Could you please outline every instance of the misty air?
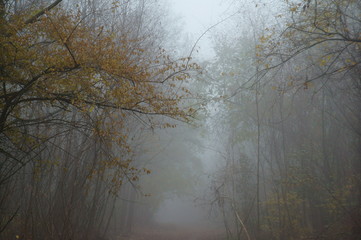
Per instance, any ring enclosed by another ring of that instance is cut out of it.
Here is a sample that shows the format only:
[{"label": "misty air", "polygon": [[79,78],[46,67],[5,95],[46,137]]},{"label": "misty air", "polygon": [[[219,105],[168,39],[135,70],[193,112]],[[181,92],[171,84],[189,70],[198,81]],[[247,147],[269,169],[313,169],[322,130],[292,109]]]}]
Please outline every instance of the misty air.
[{"label": "misty air", "polygon": [[0,0],[0,240],[327,240],[361,240],[361,2],[357,0],[21,0]]}]

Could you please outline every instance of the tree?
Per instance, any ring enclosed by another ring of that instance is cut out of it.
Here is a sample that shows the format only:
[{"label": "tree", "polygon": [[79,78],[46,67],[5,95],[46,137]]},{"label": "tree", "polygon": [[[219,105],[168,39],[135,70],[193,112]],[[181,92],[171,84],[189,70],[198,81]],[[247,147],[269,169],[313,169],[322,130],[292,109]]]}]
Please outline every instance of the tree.
[{"label": "tree", "polygon": [[[130,39],[126,36],[117,37],[115,33],[103,26],[94,30],[82,24],[83,19],[81,15],[67,13],[60,9],[47,10],[60,1],[56,2],[46,9],[33,16],[29,16],[25,13],[20,15],[9,15],[2,19],[2,36],[1,47],[2,51],[1,68],[2,73],[0,130],[2,143],[1,153],[6,157],[6,162],[24,165],[29,158],[49,136],[34,135],[26,130],[28,126],[35,126],[43,131],[50,126],[58,125],[82,128],[98,128],[95,121],[93,126],[82,126],[80,121],[72,121],[69,113],[76,111],[80,112],[84,117],[91,117],[94,110],[104,116],[114,114],[114,110],[120,110],[120,115],[124,115],[128,112],[135,114],[164,115],[181,120],[187,121],[192,113],[192,109],[180,109],[177,104],[188,92],[184,88],[178,91],[177,82],[187,79],[188,75],[182,74],[189,66],[189,59],[182,59],[180,65],[178,61],[173,61],[161,50],[155,61],[147,59],[146,49],[130,48],[129,43],[139,41],[135,39]],[[11,171],[7,174],[2,176],[5,180],[15,172]],[[17,155],[21,152],[26,155]],[[98,119],[99,124],[103,119]],[[98,134],[106,134],[110,131]],[[111,132],[116,136],[116,132]]]},{"label": "tree", "polygon": [[[360,26],[359,17],[359,3],[354,1],[286,1],[284,5],[278,7],[286,11],[276,16],[277,22],[269,21],[264,27],[264,32],[255,34],[258,41],[254,51],[247,51],[256,41],[240,44],[242,37],[234,37],[238,44],[229,44],[222,39],[222,43],[216,46],[217,59],[209,74],[215,79],[215,89],[225,95],[226,103],[219,111],[223,113],[224,120],[217,126],[226,141],[222,141],[226,163],[219,176],[215,180],[215,195],[225,219],[227,233],[236,239],[245,233],[235,213],[240,217],[251,237],[259,239],[343,238],[352,240],[360,237],[360,205],[359,200],[360,178],[360,114],[359,39]],[[259,225],[256,220],[255,199],[259,200]],[[248,174],[249,183],[241,179]],[[247,165],[235,164],[243,160]],[[251,190],[242,185],[255,186]],[[247,35],[240,29],[237,34]],[[255,102],[254,95],[255,85],[257,92]],[[255,158],[258,147],[259,159]],[[254,170],[259,162],[259,171]],[[245,57],[244,52],[248,53],[251,57]],[[260,71],[254,71],[258,65]]]},{"label": "tree", "polygon": [[[13,236],[17,231],[25,237],[38,238],[80,238],[89,239],[89,232],[82,233],[88,229],[98,230],[95,226],[105,226],[111,212],[107,203],[112,203],[124,181],[136,181],[143,170],[132,166],[132,153],[128,136],[135,119],[142,123],[146,121],[151,127],[166,127],[171,125],[161,118],[165,117],[187,122],[192,118],[195,110],[180,104],[192,94],[182,85],[190,76],[189,71],[199,68],[190,58],[172,59],[163,48],[148,47],[144,40],[147,35],[133,35],[108,25],[86,21],[89,15],[79,10],[67,10],[58,6],[62,0],[58,0],[47,6],[32,5],[26,10],[14,8],[11,1],[0,1],[0,47],[1,51],[0,70],[1,83],[0,92],[0,190],[2,197],[0,208],[3,213],[1,220],[0,231],[7,236]],[[39,222],[47,223],[48,231],[40,233]],[[61,217],[55,219],[54,209],[61,211]],[[118,3],[114,2],[114,7],[108,11],[116,11]],[[55,231],[52,226],[62,226],[60,231]],[[26,187],[31,187],[32,191],[25,191]],[[39,198],[45,194],[47,198]],[[85,203],[81,208],[79,203]]]},{"label": "tree", "polygon": [[360,46],[361,42],[359,34],[360,30],[360,13],[361,5],[359,1],[343,1],[329,0],[325,1],[311,0],[304,0],[302,1],[285,1],[285,6],[286,12],[278,15],[286,26],[266,28],[270,34],[261,35],[261,41],[264,46],[259,45],[261,50],[265,51],[260,53],[266,58],[266,70],[283,66],[289,61],[302,58],[308,54],[307,62],[303,61],[298,67],[298,72],[309,72],[317,69],[315,73],[300,81],[300,85],[306,85],[315,80],[323,77],[346,76],[353,76],[355,86],[359,86],[359,79],[357,76],[360,71]]}]

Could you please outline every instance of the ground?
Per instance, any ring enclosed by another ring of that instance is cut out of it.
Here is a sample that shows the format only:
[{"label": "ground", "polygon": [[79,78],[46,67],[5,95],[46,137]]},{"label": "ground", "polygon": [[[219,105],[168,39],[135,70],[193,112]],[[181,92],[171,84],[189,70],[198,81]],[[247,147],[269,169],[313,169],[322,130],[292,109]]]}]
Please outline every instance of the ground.
[{"label": "ground", "polygon": [[119,240],[221,240],[225,239],[222,230],[219,230],[201,227],[195,227],[197,226],[189,227],[165,226],[158,226],[158,227],[138,229],[133,230],[134,233],[129,236],[122,236],[117,239]]}]

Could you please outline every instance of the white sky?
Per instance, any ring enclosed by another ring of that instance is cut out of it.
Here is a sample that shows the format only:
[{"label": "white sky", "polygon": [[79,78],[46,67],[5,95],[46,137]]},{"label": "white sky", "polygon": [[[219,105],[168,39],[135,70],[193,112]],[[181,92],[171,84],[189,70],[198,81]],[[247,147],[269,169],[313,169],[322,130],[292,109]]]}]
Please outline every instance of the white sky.
[{"label": "white sky", "polygon": [[[223,19],[228,16],[225,12],[231,10],[229,9],[230,1],[228,0],[167,0],[170,4],[170,8],[176,15],[182,17],[181,22],[184,23],[184,32],[189,33],[193,42],[200,37],[209,27],[215,24]],[[197,46],[201,48],[200,52],[202,57],[212,57],[209,49],[211,45],[209,38],[211,36],[208,32],[201,40]]]},{"label": "white sky", "polygon": [[185,23],[186,24],[185,29],[192,33],[199,33],[204,31],[210,26],[217,22],[221,19],[220,15],[227,9],[227,5],[225,0],[166,0],[170,2],[172,11],[173,11],[178,15],[182,16]]}]

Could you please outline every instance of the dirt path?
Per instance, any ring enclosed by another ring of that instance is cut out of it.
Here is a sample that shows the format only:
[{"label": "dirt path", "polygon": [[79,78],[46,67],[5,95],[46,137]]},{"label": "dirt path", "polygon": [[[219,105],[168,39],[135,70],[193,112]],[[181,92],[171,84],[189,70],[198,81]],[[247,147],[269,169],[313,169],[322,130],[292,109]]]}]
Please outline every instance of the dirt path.
[{"label": "dirt path", "polygon": [[183,228],[177,227],[156,227],[158,228],[146,229],[139,229],[135,230],[131,236],[126,236],[120,237],[116,240],[221,240],[225,239],[222,231],[218,230],[201,228],[197,228],[187,227],[189,228],[181,227]]}]

